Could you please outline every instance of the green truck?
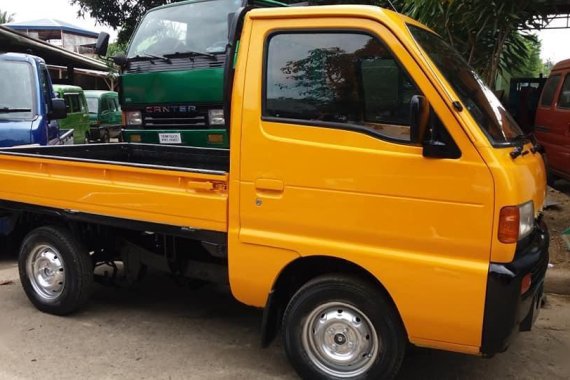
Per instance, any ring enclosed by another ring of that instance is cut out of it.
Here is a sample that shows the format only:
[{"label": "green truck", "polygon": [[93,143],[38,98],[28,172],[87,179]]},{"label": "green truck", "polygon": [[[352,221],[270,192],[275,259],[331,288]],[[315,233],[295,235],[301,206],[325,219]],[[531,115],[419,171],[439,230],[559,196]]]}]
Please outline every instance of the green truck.
[{"label": "green truck", "polygon": [[85,142],[89,132],[90,124],[87,103],[83,89],[77,86],[69,85],[54,84],[53,89],[58,98],[64,99],[67,113],[67,116],[59,121],[60,127],[64,129],[74,129],[74,144],[81,144]]},{"label": "green truck", "polygon": [[84,91],[89,113],[90,129],[86,138],[87,142],[99,142],[108,143],[112,137],[121,140],[121,132],[122,120],[121,109],[119,104],[118,93],[113,91],[93,90]]},{"label": "green truck", "polygon": [[221,148],[228,148],[228,133],[224,113],[224,74],[226,65],[233,65],[234,57],[229,56],[229,23],[233,20],[232,16],[247,8],[287,6],[286,4],[270,0],[190,0],[158,7],[149,11],[140,22],[129,44],[126,54],[113,59],[121,67],[120,100],[124,122],[123,139],[128,142],[185,145]]}]

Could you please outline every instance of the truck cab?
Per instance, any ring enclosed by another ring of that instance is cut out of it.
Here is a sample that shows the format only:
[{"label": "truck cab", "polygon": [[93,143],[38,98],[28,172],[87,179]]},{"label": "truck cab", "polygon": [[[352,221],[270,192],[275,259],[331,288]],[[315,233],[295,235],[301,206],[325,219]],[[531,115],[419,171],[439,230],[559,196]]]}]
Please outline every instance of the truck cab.
[{"label": "truck cab", "polygon": [[254,1],[240,0],[190,0],[154,8],[145,15],[130,41],[122,71],[120,90],[125,126],[124,141],[135,142],[203,146],[218,148],[228,148],[229,142],[223,108],[223,86],[226,61],[234,58],[227,55],[228,37],[228,20],[241,7],[281,7],[285,4],[269,0]]},{"label": "truck cab", "polygon": [[87,138],[88,141],[92,141],[109,142],[111,138],[116,138],[121,139],[122,120],[121,109],[119,104],[118,93],[114,91],[93,90],[84,91],[89,113],[90,129]]},{"label": "truck cab", "polygon": [[0,53],[0,147],[9,147],[21,145],[50,145],[62,143],[59,127],[56,119],[65,117],[65,107],[62,100],[55,99],[51,81],[45,62],[41,58],[30,55],[14,53]]},{"label": "truck cab", "polygon": [[64,100],[66,108],[67,116],[59,121],[59,124],[62,129],[70,130],[74,130],[74,143],[77,144],[84,143],[89,134],[90,122],[88,111],[87,102],[82,87],[71,85],[54,84],[52,88],[57,97]]},{"label": "truck cab", "polygon": [[554,66],[542,92],[536,113],[535,126],[535,134],[537,139],[544,148],[546,153],[548,168],[548,176],[549,182],[552,186],[557,179],[562,179],[570,180],[570,59],[559,62]]}]

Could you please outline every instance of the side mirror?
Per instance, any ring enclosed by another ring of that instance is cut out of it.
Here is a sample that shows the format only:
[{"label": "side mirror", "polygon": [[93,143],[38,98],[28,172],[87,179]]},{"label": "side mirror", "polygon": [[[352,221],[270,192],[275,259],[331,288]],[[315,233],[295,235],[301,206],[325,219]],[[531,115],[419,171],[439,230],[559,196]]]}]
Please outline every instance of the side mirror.
[{"label": "side mirror", "polygon": [[422,140],[423,152],[423,156],[428,158],[451,159],[456,159],[461,157],[461,151],[435,112],[430,109],[428,119],[429,130],[423,138]]},{"label": "side mirror", "polygon": [[105,56],[107,52],[110,37],[108,33],[104,32],[101,32],[98,37],[96,44],[95,49],[96,54],[100,56]]},{"label": "side mirror", "polygon": [[53,98],[52,100],[51,98],[51,109],[49,115],[49,116],[51,120],[62,119],[66,118],[67,114],[66,105],[64,99],[57,98]]},{"label": "side mirror", "polygon": [[128,61],[126,55],[122,53],[120,53],[116,55],[112,57],[111,56],[112,61],[118,66],[122,68],[125,67]]},{"label": "side mirror", "polygon": [[411,128],[410,132],[411,142],[419,142],[423,141],[427,128],[429,121],[429,113],[430,107],[424,96],[418,95],[414,95],[410,102],[410,113],[411,117],[410,124]]}]

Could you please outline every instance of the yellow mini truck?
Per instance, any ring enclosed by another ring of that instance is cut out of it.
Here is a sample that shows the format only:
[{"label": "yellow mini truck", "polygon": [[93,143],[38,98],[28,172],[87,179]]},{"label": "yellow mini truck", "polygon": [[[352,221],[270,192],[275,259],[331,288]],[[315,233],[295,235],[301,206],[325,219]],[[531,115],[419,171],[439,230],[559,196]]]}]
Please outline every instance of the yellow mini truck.
[{"label": "yellow mini truck", "polygon": [[0,230],[20,246],[19,265],[22,285],[31,302],[41,311],[61,315],[75,311],[87,301],[94,281],[93,267],[100,262],[123,261],[125,278],[135,280],[150,266],[186,277],[228,283],[235,298],[247,305],[264,309],[262,343],[268,345],[280,329],[287,355],[301,377],[309,379],[377,379],[394,377],[402,362],[407,344],[484,356],[504,351],[518,331],[530,330],[540,308],[548,256],[548,234],[541,215],[547,186],[541,147],[524,134],[488,88],[451,47],[423,25],[396,13],[371,6],[327,6],[242,10],[230,17],[229,30],[233,43],[226,53],[238,60],[226,72],[226,114],[230,127],[230,150],[137,144],[18,148],[0,152]]}]

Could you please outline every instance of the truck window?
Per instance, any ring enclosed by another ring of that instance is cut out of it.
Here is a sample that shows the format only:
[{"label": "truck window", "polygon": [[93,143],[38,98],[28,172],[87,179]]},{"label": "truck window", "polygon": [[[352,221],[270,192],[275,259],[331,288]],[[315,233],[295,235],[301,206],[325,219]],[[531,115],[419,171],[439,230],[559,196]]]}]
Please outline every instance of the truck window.
[{"label": "truck window", "polygon": [[0,110],[0,120],[25,119],[30,119],[34,117],[34,113],[36,97],[34,90],[36,85],[35,82],[32,65],[27,62],[5,60],[0,62]]},{"label": "truck window", "polygon": [[558,107],[561,108],[570,108],[570,75],[566,75],[560,94],[558,102]]},{"label": "truck window", "polygon": [[541,101],[541,106],[546,107],[551,107],[554,96],[560,80],[560,75],[558,74],[550,77],[545,85],[542,96]]},{"label": "truck window", "polygon": [[48,79],[50,77],[46,67],[43,64],[39,67],[41,68],[39,72],[40,83],[44,101],[47,102],[51,97],[49,88],[50,86]]},{"label": "truck window", "polygon": [[94,98],[88,97],[90,98],[86,98],[87,101],[87,105],[89,113],[93,114],[97,114],[98,112],[99,101],[98,98]]},{"label": "truck window", "polygon": [[263,117],[272,118],[306,121],[323,126],[330,122],[332,127],[338,127],[339,123],[360,128],[365,132],[388,139],[404,142],[410,142],[410,99],[420,92],[386,46],[375,37],[359,32],[313,32],[309,33],[279,33],[270,37],[267,50]]},{"label": "truck window", "polygon": [[70,113],[76,113],[81,111],[81,108],[79,96],[76,94],[64,94],[64,99],[66,104],[67,112]]},{"label": "truck window", "polygon": [[107,98],[106,101],[106,107],[108,111],[112,112],[116,112],[117,110],[113,99],[111,98]]},{"label": "truck window", "polygon": [[219,1],[202,1],[182,4],[175,6],[158,8],[147,13],[138,27],[126,55],[130,58],[145,56],[145,54],[162,55],[191,52],[223,53],[226,49],[228,29],[227,22],[229,13],[235,12],[242,4],[242,0],[223,0]]}]

